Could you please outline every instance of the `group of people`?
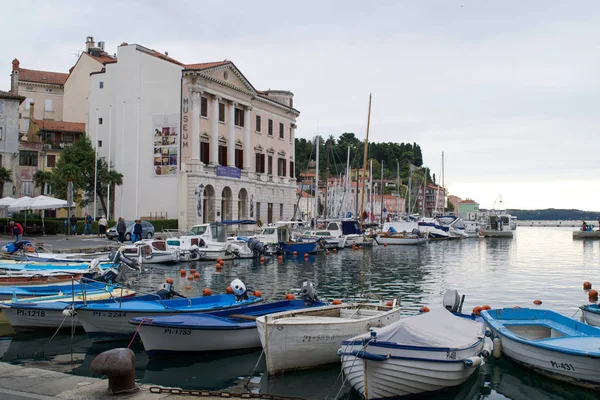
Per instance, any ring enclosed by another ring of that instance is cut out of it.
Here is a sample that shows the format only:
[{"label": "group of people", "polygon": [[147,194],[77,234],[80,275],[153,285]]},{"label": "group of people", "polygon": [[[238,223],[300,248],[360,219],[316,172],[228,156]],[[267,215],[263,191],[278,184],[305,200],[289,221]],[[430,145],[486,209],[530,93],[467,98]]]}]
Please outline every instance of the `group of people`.
[{"label": "group of people", "polygon": [[[85,224],[84,225],[83,235],[93,235],[92,222],[93,224],[93,217],[86,212],[84,220]],[[102,236],[106,234],[106,231],[108,222],[105,215],[101,215],[103,216],[98,220],[98,236]],[[73,213],[70,218],[70,235],[77,235],[77,219]],[[66,227],[66,221],[65,224]]]},{"label": "group of people", "polygon": [[[143,235],[143,228],[142,230],[141,220],[136,219],[132,227],[131,234],[131,239],[132,243],[134,243],[141,240]],[[127,225],[123,217],[119,217],[116,229],[118,234],[118,239],[121,244],[125,241],[125,237],[127,230]]]},{"label": "group of people", "polygon": [[[581,229],[583,231],[593,231],[594,226],[595,225],[586,223],[584,220]],[[600,218],[598,221],[599,227],[600,225]]]}]

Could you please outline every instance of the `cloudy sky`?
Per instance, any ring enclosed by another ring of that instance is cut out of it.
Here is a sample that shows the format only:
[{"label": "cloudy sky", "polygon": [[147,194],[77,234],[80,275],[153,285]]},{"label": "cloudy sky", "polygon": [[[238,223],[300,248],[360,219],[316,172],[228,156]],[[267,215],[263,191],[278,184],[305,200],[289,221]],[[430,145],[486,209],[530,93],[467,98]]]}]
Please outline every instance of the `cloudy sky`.
[{"label": "cloudy sky", "polygon": [[316,134],[337,136],[346,131],[365,137],[368,95],[373,92],[372,141],[418,142],[422,147],[426,164],[438,175],[444,150],[446,183],[452,194],[477,200],[483,207],[492,207],[500,195],[507,208],[576,208],[600,211],[600,102],[599,65],[600,57],[600,3],[596,1],[553,2],[543,1],[348,1],[238,1],[218,2],[190,1],[105,1],[100,2],[22,1],[5,3],[0,18],[4,32],[0,48],[0,62],[5,72],[0,88],[7,91],[12,58],[19,58],[22,67],[65,72],[73,65],[87,35],[106,42],[107,51],[113,53],[121,42],[138,43],[188,63],[230,59],[258,89],[287,89],[295,92],[295,105],[302,113],[298,121],[298,136],[309,138]]}]

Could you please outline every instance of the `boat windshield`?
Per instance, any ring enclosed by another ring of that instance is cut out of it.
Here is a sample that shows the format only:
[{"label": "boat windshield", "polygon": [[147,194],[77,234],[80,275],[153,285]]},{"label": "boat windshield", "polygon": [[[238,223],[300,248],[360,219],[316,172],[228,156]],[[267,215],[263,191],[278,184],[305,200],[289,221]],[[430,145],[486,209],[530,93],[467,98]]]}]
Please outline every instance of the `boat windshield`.
[{"label": "boat windshield", "polygon": [[195,226],[189,231],[188,235],[202,235],[206,232],[207,228],[207,225],[198,225],[200,226]]},{"label": "boat windshield", "polygon": [[271,235],[275,233],[275,228],[265,228],[262,233],[264,235]]},{"label": "boat windshield", "polygon": [[180,246],[180,241],[178,240],[167,240],[167,244],[171,246]]},{"label": "boat windshield", "polygon": [[331,233],[328,231],[317,231],[316,234],[316,236],[331,236]]}]

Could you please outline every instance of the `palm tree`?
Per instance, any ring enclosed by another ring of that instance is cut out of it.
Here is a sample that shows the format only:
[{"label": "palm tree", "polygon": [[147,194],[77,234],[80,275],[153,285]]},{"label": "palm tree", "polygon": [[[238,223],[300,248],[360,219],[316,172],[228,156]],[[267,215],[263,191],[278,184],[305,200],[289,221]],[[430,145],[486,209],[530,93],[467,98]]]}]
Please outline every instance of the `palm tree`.
[{"label": "palm tree", "polygon": [[52,176],[52,172],[39,170],[34,174],[33,180],[34,179],[35,188],[36,187],[40,187],[41,193],[42,194],[44,194],[44,190],[46,186],[51,180]]},{"label": "palm tree", "polygon": [[0,167],[0,198],[3,197],[4,184],[7,182],[12,182],[11,174],[11,170],[8,169],[3,167]]}]

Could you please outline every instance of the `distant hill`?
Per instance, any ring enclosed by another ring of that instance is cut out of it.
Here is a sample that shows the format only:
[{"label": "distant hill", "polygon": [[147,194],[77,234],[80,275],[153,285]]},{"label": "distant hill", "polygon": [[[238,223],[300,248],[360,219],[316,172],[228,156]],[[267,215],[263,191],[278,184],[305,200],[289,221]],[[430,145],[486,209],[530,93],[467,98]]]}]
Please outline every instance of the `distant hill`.
[{"label": "distant hill", "polygon": [[519,220],[583,220],[598,221],[600,218],[600,211],[585,211],[574,209],[554,209],[532,210],[515,210],[511,209],[509,214],[517,216]]}]

